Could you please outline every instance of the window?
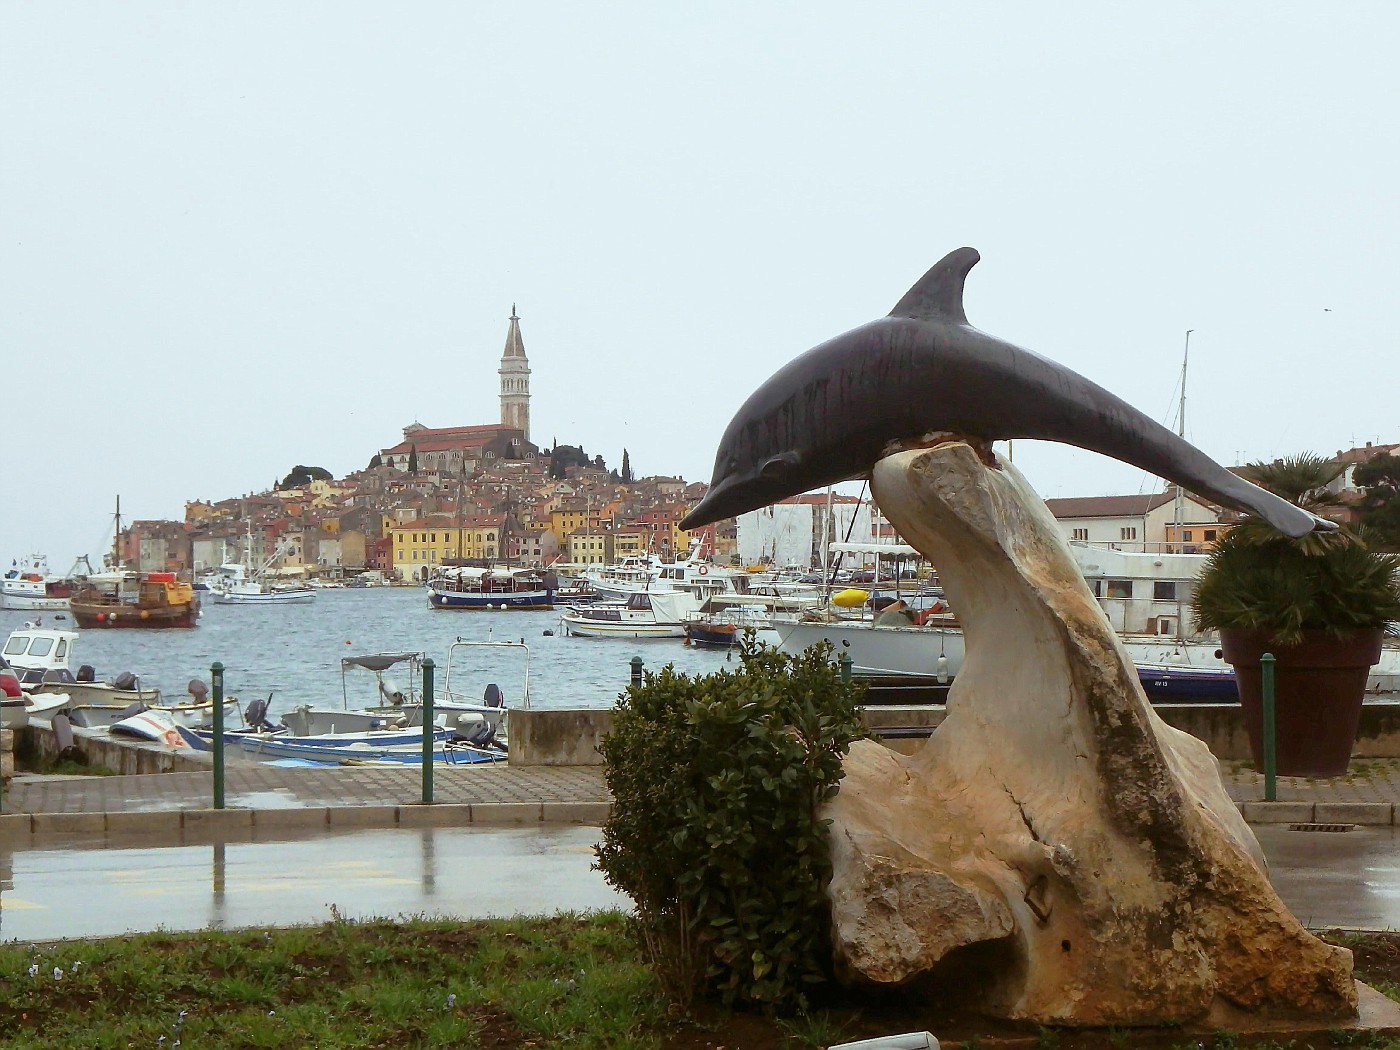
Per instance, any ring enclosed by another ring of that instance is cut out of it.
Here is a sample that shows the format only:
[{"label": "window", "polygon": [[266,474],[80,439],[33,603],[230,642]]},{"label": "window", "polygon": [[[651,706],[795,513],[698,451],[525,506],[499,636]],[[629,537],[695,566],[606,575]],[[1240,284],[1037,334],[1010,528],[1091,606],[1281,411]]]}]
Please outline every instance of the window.
[{"label": "window", "polygon": [[1135,540],[1137,537],[1137,529],[1134,527],[1124,527],[1120,529],[1120,540]]},{"label": "window", "polygon": [[1191,542],[1193,537],[1191,530],[1182,530],[1181,539],[1184,542]]},{"label": "window", "polygon": [[1203,539],[1208,542],[1215,541],[1217,534],[1217,530],[1208,529],[1203,531]]},{"label": "window", "polygon": [[1106,582],[1106,597],[1113,599],[1126,599],[1132,597],[1132,584],[1130,580],[1116,579],[1110,579]]},{"label": "window", "polygon": [[1080,540],[1087,541],[1089,537],[1087,528],[1074,528],[1072,534],[1072,538],[1075,540]]},{"label": "window", "polygon": [[1154,581],[1153,588],[1153,599],[1159,601],[1175,601],[1177,597],[1177,587],[1175,581]]}]

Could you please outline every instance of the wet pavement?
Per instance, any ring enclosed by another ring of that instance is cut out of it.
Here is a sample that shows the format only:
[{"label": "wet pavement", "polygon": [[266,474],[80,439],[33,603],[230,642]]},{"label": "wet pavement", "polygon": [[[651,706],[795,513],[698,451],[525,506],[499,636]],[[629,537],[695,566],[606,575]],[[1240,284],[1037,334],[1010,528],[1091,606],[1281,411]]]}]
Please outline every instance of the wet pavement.
[{"label": "wet pavement", "polygon": [[[239,764],[228,769],[225,812],[211,813],[212,775],[206,772],[107,777],[18,776],[6,786],[0,817],[0,941],[118,934],[134,930],[305,924],[324,921],[336,914],[354,918],[419,914],[473,917],[626,906],[590,866],[610,800],[600,767],[449,767],[435,771],[434,807],[421,806],[421,773],[413,768],[378,767],[298,769]],[[1350,776],[1319,781],[1280,777],[1277,802],[1263,804],[1263,779],[1239,763],[1221,769],[1226,788],[1245,813],[1271,861],[1275,888],[1301,921],[1313,928],[1400,929],[1400,849],[1395,823],[1400,794],[1400,759],[1354,761]],[[1347,831],[1291,831],[1294,823],[1340,823]]]},{"label": "wet pavement", "polygon": [[[629,907],[592,866],[599,827],[547,825],[531,827],[470,827],[325,831],[291,836],[249,829],[230,836],[180,834],[173,836],[108,835],[95,846],[91,836],[35,836],[0,850],[0,941],[16,941],[116,935],[135,931],[301,925],[345,918],[424,916],[472,918]],[[1400,842],[1393,827],[1357,827],[1345,832],[1302,832],[1280,824],[1254,828],[1269,859],[1274,887],[1296,916],[1309,928],[1400,929]]]},{"label": "wet pavement", "polygon": [[527,828],[439,828],[332,831],[292,837],[249,831],[233,838],[191,842],[188,836],[108,836],[96,847],[89,836],[35,836],[22,846],[0,847],[0,942],[118,935],[138,931],[302,925],[343,918],[426,916],[477,918],[621,908],[629,905],[591,868],[600,829],[583,825]]}]

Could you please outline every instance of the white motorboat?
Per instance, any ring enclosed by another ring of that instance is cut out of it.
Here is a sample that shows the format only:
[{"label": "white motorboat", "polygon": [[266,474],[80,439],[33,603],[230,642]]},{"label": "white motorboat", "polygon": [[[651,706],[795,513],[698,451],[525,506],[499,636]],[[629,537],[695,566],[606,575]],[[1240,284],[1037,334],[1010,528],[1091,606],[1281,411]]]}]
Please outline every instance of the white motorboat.
[{"label": "white motorboat", "polygon": [[67,694],[59,693],[47,693],[36,695],[29,695],[23,698],[26,704],[28,721],[32,723],[36,721],[48,723],[55,714],[63,713],[68,708],[70,700]]},{"label": "white motorboat", "polygon": [[112,681],[98,681],[91,665],[80,665],[75,675],[71,668],[80,636],[80,632],[44,627],[34,623],[27,623],[13,631],[6,640],[4,658],[15,670],[25,691],[35,695],[43,693],[64,693],[70,697],[72,705],[94,705],[122,711],[135,702],[150,707],[160,703],[159,689],[141,687],[139,677],[126,671]]},{"label": "white motorboat", "polygon": [[50,572],[46,556],[34,553],[26,558],[22,566],[17,558],[0,578],[0,609],[25,611],[59,611],[69,609],[69,598],[77,588],[75,577],[81,567],[86,565],[89,573],[91,569],[86,557],[80,557],[68,575],[62,576]]},{"label": "white motorboat", "polygon": [[700,601],[688,591],[652,592],[637,592],[624,601],[600,602],[569,609],[560,619],[565,634],[583,637],[643,639],[680,638],[685,636],[684,619],[699,609]]},{"label": "white motorboat", "polygon": [[965,658],[965,643],[962,630],[950,617],[934,617],[920,625],[879,624],[871,620],[836,619],[825,621],[812,619],[774,620],[772,626],[779,636],[779,649],[794,656],[814,644],[827,640],[834,646],[833,659],[838,660],[847,655],[852,659],[852,673],[864,676],[912,676],[946,682],[957,675]]},{"label": "white motorboat", "polygon": [[71,655],[79,636],[78,632],[42,627],[40,623],[28,622],[11,632],[6,641],[3,652],[4,661],[15,671],[26,692],[32,691],[43,683],[46,675],[50,675],[52,681],[60,682],[72,677],[69,671]]}]

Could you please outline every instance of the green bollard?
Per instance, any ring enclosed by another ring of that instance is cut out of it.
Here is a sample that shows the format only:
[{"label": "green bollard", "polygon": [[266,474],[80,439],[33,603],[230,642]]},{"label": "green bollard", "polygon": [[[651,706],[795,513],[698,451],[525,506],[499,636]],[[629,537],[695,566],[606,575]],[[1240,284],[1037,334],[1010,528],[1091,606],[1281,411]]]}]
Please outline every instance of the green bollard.
[{"label": "green bollard", "polygon": [[213,703],[213,808],[217,810],[225,807],[224,703],[224,665],[217,661],[210,666]]},{"label": "green bollard", "polygon": [[643,659],[639,656],[634,656],[630,662],[631,673],[630,674],[630,684],[634,686],[641,686],[643,679]]},{"label": "green bollard", "polygon": [[1264,800],[1268,802],[1276,801],[1276,778],[1275,673],[1276,657],[1270,653],[1266,653],[1261,656],[1262,702],[1262,735],[1264,766]]},{"label": "green bollard", "polygon": [[433,680],[435,664],[431,658],[426,658],[422,664],[423,678],[423,692],[422,715],[423,724],[422,741],[422,802],[427,805],[433,802],[434,713]]},{"label": "green bollard", "polygon": [[853,661],[849,653],[843,652],[839,662],[840,670],[840,675],[842,683],[850,683],[852,680],[852,675]]}]

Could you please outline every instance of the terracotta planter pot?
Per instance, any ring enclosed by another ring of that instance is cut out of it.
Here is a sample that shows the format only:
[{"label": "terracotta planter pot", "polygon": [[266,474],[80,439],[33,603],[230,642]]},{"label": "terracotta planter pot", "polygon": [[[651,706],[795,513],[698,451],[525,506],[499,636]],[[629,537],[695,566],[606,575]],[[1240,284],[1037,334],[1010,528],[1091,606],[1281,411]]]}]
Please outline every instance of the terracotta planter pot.
[{"label": "terracotta planter pot", "polygon": [[1275,657],[1276,773],[1283,776],[1335,777],[1347,773],[1370,668],[1379,660],[1382,635],[1380,630],[1360,632],[1339,640],[1320,631],[1307,631],[1301,644],[1290,647],[1271,646],[1264,631],[1221,630],[1223,658],[1235,667],[1236,680],[1256,769],[1263,771],[1261,655],[1271,651]]}]

